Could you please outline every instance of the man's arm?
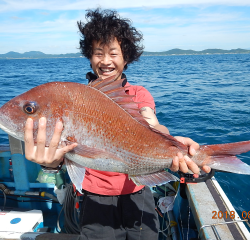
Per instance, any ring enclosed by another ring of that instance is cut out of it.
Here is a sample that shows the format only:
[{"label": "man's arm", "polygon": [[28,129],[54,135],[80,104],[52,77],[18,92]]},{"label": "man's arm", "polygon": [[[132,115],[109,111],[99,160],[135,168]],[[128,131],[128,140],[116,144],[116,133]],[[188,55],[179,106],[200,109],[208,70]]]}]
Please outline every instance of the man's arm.
[{"label": "man's arm", "polygon": [[142,107],[140,110],[141,114],[145,117],[145,119],[150,125],[151,126],[156,129],[162,132],[163,133],[170,134],[168,128],[163,125],[159,124],[158,120],[154,112],[154,110],[149,107]]},{"label": "man's arm", "polygon": [[[198,174],[200,173],[199,167],[187,156],[182,156],[184,155],[180,152],[179,152],[176,157],[174,157],[171,168],[169,168],[173,171],[177,171],[179,170],[185,173],[190,169],[193,173]],[[149,107],[144,107],[140,109],[141,113],[145,118],[146,121],[154,128],[166,134],[170,134],[168,128],[160,124],[154,112],[154,110]],[[181,142],[185,145],[189,147],[189,154],[193,156],[199,148],[199,144],[193,141],[192,139],[184,137],[177,136],[176,139]],[[202,166],[202,170],[207,173],[211,171],[211,168],[207,166]]]}]

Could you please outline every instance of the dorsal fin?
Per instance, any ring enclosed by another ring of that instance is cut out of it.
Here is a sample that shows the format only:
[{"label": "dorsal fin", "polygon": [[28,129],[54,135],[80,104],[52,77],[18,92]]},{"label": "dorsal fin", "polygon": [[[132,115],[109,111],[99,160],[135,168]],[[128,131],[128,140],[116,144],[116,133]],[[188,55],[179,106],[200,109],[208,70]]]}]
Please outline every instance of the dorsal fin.
[{"label": "dorsal fin", "polygon": [[128,113],[140,123],[145,126],[145,127],[150,128],[149,124],[148,123],[140,113],[137,103],[132,100],[132,98],[136,95],[129,95],[125,93],[126,87],[121,86],[124,80],[125,79],[118,79],[116,78],[120,75],[114,75],[105,79],[99,78],[94,81],[90,82],[88,85],[102,92],[115,102],[123,109]]}]

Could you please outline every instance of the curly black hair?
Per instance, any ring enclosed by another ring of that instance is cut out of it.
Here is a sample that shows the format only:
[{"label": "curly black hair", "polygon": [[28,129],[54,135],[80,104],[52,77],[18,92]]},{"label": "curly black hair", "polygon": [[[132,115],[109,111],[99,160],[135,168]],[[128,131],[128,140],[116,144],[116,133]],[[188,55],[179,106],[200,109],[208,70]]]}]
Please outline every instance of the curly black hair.
[{"label": "curly black hair", "polygon": [[94,40],[98,42],[101,41],[102,44],[106,44],[115,38],[120,44],[124,59],[127,63],[124,68],[126,71],[127,67],[127,64],[137,61],[143,52],[144,46],[140,44],[143,39],[143,35],[138,31],[131,25],[132,23],[129,19],[121,18],[116,11],[108,10],[101,10],[99,7],[95,10],[87,10],[86,17],[87,22],[86,23],[79,21],[77,23],[81,34],[80,45],[80,50],[83,55],[89,59],[90,59],[93,53],[92,50],[92,44]]}]

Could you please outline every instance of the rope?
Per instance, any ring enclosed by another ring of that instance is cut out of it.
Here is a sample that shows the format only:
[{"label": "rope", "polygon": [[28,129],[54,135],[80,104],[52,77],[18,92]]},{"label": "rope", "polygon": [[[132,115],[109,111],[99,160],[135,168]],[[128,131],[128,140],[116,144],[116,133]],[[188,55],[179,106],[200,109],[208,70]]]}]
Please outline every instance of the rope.
[{"label": "rope", "polygon": [[6,203],[6,193],[4,192],[5,191],[0,188],[1,192],[2,191],[4,198],[4,202],[3,206],[2,211],[4,211]]},{"label": "rope", "polygon": [[74,193],[73,187],[72,183],[70,184],[66,184],[65,197],[63,204],[62,210],[60,211],[57,221],[57,224],[58,232],[62,232],[60,225],[60,221],[59,221],[62,211],[64,212],[64,229],[66,233],[71,234],[80,234],[79,217],[78,213],[75,207],[75,205],[78,200]]}]

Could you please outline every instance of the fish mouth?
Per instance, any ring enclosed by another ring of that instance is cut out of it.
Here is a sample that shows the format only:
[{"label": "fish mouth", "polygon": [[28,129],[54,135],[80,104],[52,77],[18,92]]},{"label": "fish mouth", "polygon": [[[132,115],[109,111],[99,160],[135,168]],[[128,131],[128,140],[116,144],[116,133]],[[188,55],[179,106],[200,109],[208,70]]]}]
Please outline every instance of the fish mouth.
[{"label": "fish mouth", "polygon": [[16,131],[14,130],[16,129],[11,129],[7,127],[0,122],[0,129],[1,129],[9,135],[11,135],[13,137],[22,141],[24,140],[24,136],[21,134],[22,135],[18,135]]}]

